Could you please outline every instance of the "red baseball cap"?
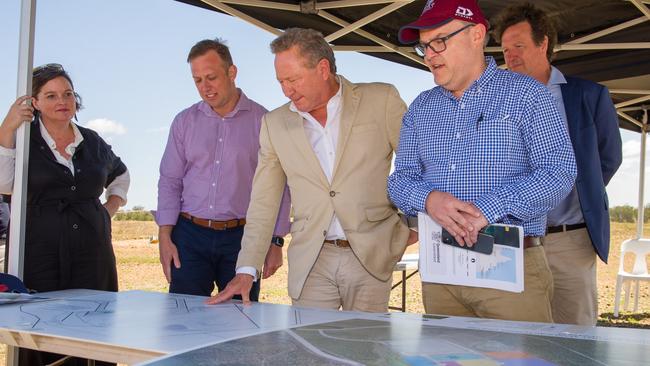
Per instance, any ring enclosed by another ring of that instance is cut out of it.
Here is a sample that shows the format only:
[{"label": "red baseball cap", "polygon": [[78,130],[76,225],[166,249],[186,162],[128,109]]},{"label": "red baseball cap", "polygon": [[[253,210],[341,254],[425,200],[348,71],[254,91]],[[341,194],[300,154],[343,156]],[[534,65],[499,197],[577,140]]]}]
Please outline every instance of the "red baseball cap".
[{"label": "red baseball cap", "polygon": [[483,24],[488,30],[489,24],[484,16],[475,0],[427,0],[426,4],[421,15],[416,21],[401,27],[398,33],[398,38],[401,43],[406,44],[412,44],[419,41],[419,30],[424,29],[432,29],[443,25],[454,19],[465,21],[477,24]]}]

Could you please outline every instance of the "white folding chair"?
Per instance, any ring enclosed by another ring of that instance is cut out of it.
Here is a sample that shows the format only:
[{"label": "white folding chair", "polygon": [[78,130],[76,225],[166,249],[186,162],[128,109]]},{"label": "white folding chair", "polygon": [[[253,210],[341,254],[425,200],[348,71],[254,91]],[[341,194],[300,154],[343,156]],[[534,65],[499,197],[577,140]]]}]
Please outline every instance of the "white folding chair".
[{"label": "white folding chair", "polygon": [[[623,242],[621,246],[620,260],[615,293],[615,300],[614,317],[618,317],[621,293],[624,284],[626,293],[624,301],[624,310],[628,310],[632,282],[635,282],[635,297],[634,312],[638,312],[638,305],[640,281],[650,281],[650,275],[648,271],[648,265],[646,257],[650,252],[650,239],[631,239]],[[625,271],[624,266],[625,253],[633,253],[635,257],[633,267],[631,272]]]}]

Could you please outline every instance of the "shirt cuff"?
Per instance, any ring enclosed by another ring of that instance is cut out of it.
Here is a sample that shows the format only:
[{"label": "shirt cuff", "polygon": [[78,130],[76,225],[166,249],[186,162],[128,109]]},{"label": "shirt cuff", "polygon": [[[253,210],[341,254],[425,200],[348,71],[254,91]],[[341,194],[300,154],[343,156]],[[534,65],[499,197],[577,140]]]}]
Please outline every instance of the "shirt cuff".
[{"label": "shirt cuff", "polygon": [[256,282],[257,280],[257,271],[254,267],[248,266],[243,266],[236,269],[236,274],[247,274],[252,276],[253,278],[253,282]]},{"label": "shirt cuff", "polygon": [[162,210],[158,209],[155,214],[155,219],[158,226],[162,226],[169,225],[173,226],[177,223],[180,212],[179,210],[172,210],[174,209],[166,210]]},{"label": "shirt cuff", "polygon": [[119,206],[125,206],[127,202],[127,194],[130,183],[130,175],[128,169],[124,173],[118,176],[111,182],[106,189],[105,197],[107,201],[111,195],[115,195],[119,197],[123,200],[122,204]]},{"label": "shirt cuff", "polygon": [[426,200],[428,196],[434,189],[420,188],[415,188],[412,192],[410,198],[410,204],[413,209],[417,211],[426,213]]},{"label": "shirt cuff", "polygon": [[283,224],[276,225],[276,228],[274,228],[273,236],[281,237],[283,238],[289,233],[291,224],[288,220],[286,223],[281,223]]},{"label": "shirt cuff", "polygon": [[489,224],[498,223],[505,215],[505,209],[500,198],[495,195],[491,194],[485,194],[473,203],[481,212],[487,220]]},{"label": "shirt cuff", "polygon": [[15,149],[11,149],[1,146],[0,147],[0,156],[3,156],[15,158],[16,151]]},{"label": "shirt cuff", "polygon": [[119,188],[115,187],[108,187],[105,194],[105,198],[107,201],[109,197],[113,195],[120,197],[122,200],[120,207],[125,206],[127,203],[127,192]]}]

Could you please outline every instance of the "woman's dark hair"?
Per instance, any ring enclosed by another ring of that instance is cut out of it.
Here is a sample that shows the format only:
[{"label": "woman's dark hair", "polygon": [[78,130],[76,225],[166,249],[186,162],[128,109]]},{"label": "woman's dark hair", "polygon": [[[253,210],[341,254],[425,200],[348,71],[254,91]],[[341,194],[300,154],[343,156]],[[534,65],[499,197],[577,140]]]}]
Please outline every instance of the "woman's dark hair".
[{"label": "woman's dark hair", "polygon": [[[32,90],[32,97],[36,97],[46,83],[58,77],[63,77],[69,82],[74,92],[74,86],[74,85],[70,76],[64,69],[62,65],[54,63],[49,63],[35,68],[33,69]],[[76,110],[78,111],[83,108],[81,96],[75,92]],[[35,112],[35,117],[38,117],[39,113],[36,109]],[[75,115],[75,121],[76,119],[76,113]]]}]

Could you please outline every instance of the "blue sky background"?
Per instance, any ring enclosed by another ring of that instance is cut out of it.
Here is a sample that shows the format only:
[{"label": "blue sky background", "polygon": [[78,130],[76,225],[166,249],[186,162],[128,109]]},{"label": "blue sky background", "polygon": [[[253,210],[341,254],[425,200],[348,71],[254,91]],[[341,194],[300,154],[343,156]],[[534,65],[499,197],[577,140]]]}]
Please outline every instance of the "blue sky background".
[{"label": "blue sky background", "polygon": [[[202,39],[219,37],[227,41],[239,71],[237,83],[249,97],[271,110],[286,102],[275,77],[272,55],[268,46],[274,36],[241,20],[170,0],[37,0],[34,66],[52,62],[61,63],[72,76],[76,91],[82,96],[85,107],[78,115],[80,124],[96,129],[112,145],[114,150],[126,163],[131,173],[131,184],[128,207],[139,205],[153,210],[156,205],[158,166],[166,143],[169,125],[178,112],[199,100],[186,60],[187,53],[194,43]],[[337,52],[338,72],[353,82],[380,81],[395,84],[404,99],[409,104],[421,91],[433,87],[433,79],[430,73],[398,65],[356,53]],[[20,0],[1,0],[0,8],[0,115],[4,116],[16,97]],[[624,163],[608,188],[611,205],[637,204],[640,135],[624,131]]]}]

